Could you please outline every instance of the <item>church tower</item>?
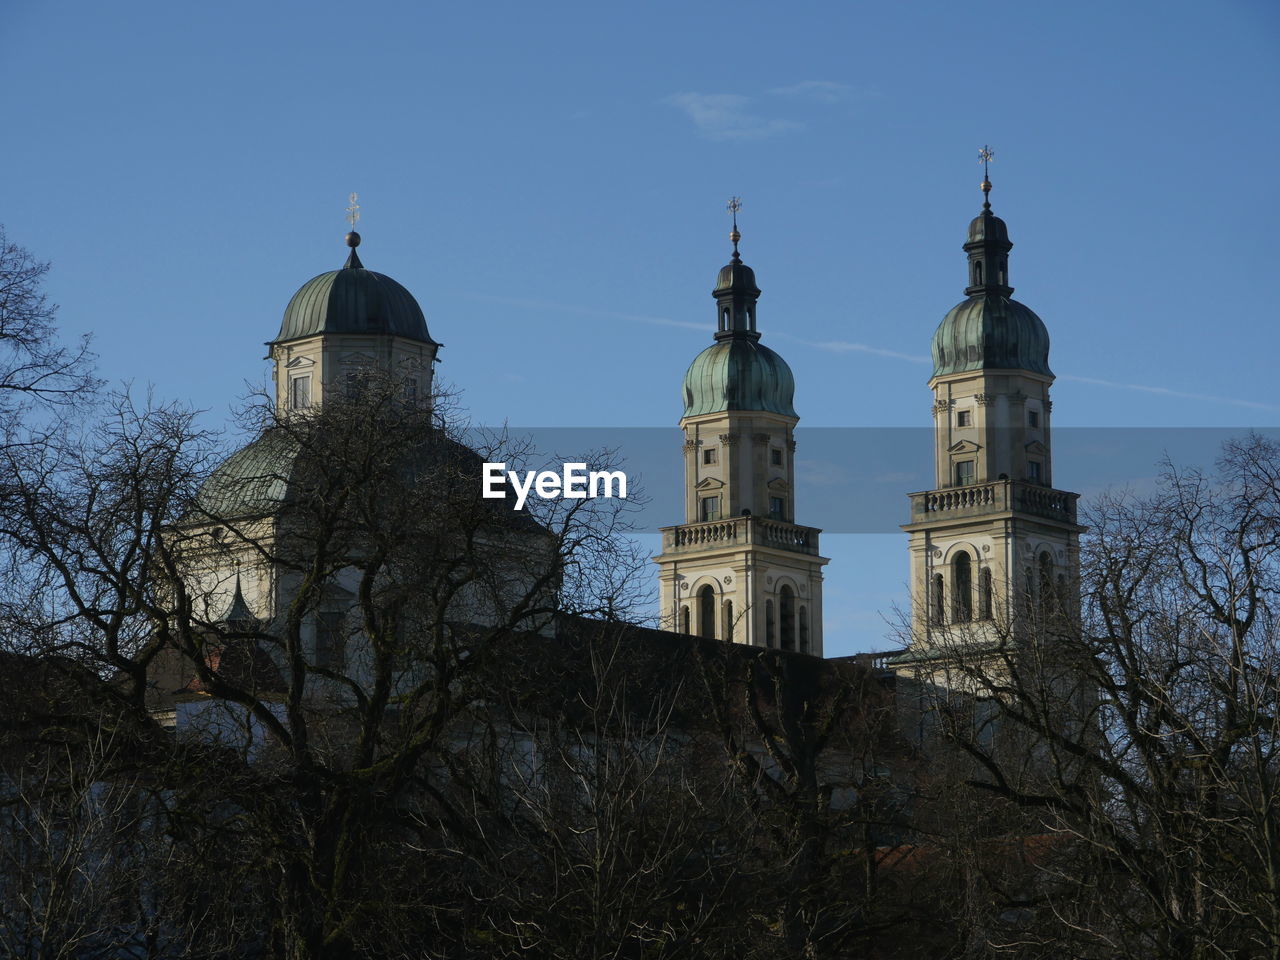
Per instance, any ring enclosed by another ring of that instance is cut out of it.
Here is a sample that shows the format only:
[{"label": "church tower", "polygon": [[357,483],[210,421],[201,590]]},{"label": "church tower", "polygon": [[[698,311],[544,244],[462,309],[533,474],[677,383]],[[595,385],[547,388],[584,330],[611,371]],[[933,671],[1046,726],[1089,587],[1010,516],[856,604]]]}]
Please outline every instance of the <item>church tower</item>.
[{"label": "church tower", "polygon": [[371,375],[394,376],[402,381],[406,399],[412,401],[431,397],[434,360],[441,345],[431,339],[422,310],[410,292],[389,276],[365,269],[356,251],[362,239],[354,230],[345,237],[351,251],[342,269],[317,275],[298,290],[288,304],[278,335],[268,345],[273,363],[277,409],[282,416],[323,402],[326,396],[350,396],[360,389],[360,380]]},{"label": "church tower", "polygon": [[[1011,297],[1007,224],[991,212],[989,177],[984,175],[982,212],[970,222],[964,247],[968,260],[967,298],[945,315],[932,340],[935,482],[932,490],[911,494],[909,533],[912,605],[911,646],[891,662],[898,667],[940,665],[964,652],[975,653],[1030,634],[1070,608],[1075,601],[1080,526],[1076,524],[1076,494],[1053,489],[1049,336],[1039,316]],[[992,156],[984,147],[984,165]]]},{"label": "church tower", "polygon": [[753,270],[740,259],[736,214],[740,206],[736,198],[729,205],[734,215],[732,260],[720,270],[712,295],[716,301],[717,325],[713,343],[695,358],[684,378],[683,400],[685,523],[662,529],[663,551],[658,557],[662,613],[667,629],[746,644],[822,655],[822,567],[829,561],[819,555],[819,530],[795,524],[794,428],[799,420],[793,407],[794,381],[790,368],[778,354],[761,344],[755,316],[759,291]]}]

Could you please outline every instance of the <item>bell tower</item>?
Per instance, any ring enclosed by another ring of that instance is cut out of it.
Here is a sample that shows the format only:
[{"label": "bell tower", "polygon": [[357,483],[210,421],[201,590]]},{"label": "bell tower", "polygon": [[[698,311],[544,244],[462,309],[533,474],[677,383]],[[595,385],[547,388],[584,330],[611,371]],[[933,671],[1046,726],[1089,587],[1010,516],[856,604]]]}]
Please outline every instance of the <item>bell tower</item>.
[{"label": "bell tower", "polygon": [[946,315],[933,336],[932,412],[934,425],[935,488],[910,495],[911,521],[902,528],[909,533],[912,609],[910,647],[892,661],[894,667],[945,671],[945,663],[962,651],[981,651],[1033,633],[1076,605],[1080,527],[1076,522],[1076,494],[1053,488],[1051,384],[1048,332],[1038,315],[1010,297],[1009,254],[1012,248],[1005,222],[993,214],[989,200],[991,184],[984,167],[993,155],[984,146],[983,208],[970,224],[964,248],[969,262],[966,298]]},{"label": "bell tower", "polygon": [[353,229],[359,215],[354,193],[348,219],[353,228],[345,237],[350,251],[343,268],[318,275],[302,286],[288,303],[277,337],[267,344],[273,365],[277,412],[282,416],[309,409],[335,397],[353,397],[368,377],[395,377],[409,402],[428,402],[433,388],[434,363],[441,345],[431,338],[422,309],[409,291],[389,276],[366,269],[357,252],[362,237]]},{"label": "bell tower", "polygon": [[735,642],[822,655],[822,567],[829,561],[819,555],[819,530],[795,524],[794,428],[799,421],[793,407],[794,381],[790,368],[778,354],[761,344],[755,311],[760,293],[753,270],[741,261],[736,215],[741,203],[735,197],[728,206],[733,218],[731,261],[720,270],[712,295],[716,301],[717,325],[713,343],[695,358],[685,375],[683,397],[685,523],[662,529],[663,551],[658,557],[662,612],[667,629]]}]

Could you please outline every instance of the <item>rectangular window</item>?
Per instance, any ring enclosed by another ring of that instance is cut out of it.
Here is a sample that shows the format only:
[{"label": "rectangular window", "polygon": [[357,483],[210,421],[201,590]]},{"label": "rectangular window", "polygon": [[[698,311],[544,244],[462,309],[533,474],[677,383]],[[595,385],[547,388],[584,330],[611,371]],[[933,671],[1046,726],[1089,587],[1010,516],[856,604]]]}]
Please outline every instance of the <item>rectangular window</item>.
[{"label": "rectangular window", "polygon": [[406,377],[404,381],[404,398],[407,403],[414,403],[417,401],[418,393],[418,383],[416,377]]},{"label": "rectangular window", "polygon": [[769,512],[770,519],[781,520],[785,520],[785,498],[779,497],[770,497],[769,503],[770,507]]},{"label": "rectangular window", "polygon": [[717,448],[708,448],[703,451],[703,463],[707,465],[712,465],[717,463]]},{"label": "rectangular window", "polygon": [[975,483],[975,460],[965,460],[955,462],[955,483],[958,485],[966,485]]},{"label": "rectangular window", "polygon": [[783,464],[782,451],[774,447],[771,451],[771,462],[773,465],[780,466]]},{"label": "rectangular window", "polygon": [[956,415],[957,419],[956,423],[957,427],[970,427],[972,424],[972,416],[971,411],[963,410],[965,411],[958,411]]},{"label": "rectangular window", "polygon": [[1038,483],[1041,482],[1041,464],[1037,461],[1028,461],[1027,468],[1027,476],[1030,481]]},{"label": "rectangular window", "polygon": [[1031,410],[1033,411],[1028,411],[1028,423],[1030,428],[1038,429],[1040,425],[1040,415],[1038,411]]},{"label": "rectangular window", "polygon": [[345,665],[345,645],[344,618],[342,612],[322,611],[317,616],[315,663],[316,667],[340,671]]},{"label": "rectangular window", "polygon": [[289,405],[291,409],[303,409],[310,406],[311,398],[311,375],[292,377],[289,383]]},{"label": "rectangular window", "polygon": [[705,521],[720,520],[720,498],[717,496],[711,496],[700,499],[700,520]]},{"label": "rectangular window", "polygon": [[354,400],[358,398],[361,392],[361,374],[355,371],[348,371],[345,375],[345,397],[349,400]]}]

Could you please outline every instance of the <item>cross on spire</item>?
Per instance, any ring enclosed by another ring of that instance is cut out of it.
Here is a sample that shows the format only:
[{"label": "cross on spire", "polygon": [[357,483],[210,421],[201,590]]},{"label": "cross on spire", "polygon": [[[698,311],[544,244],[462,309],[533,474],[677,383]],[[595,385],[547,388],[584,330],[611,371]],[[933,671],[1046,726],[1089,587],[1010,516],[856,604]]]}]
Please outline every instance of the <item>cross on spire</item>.
[{"label": "cross on spire", "polygon": [[354,231],[357,223],[360,218],[360,213],[358,201],[358,193],[352,192],[349,196],[349,205],[347,209],[347,220],[350,225],[352,231]]},{"label": "cross on spire", "polygon": [[989,179],[989,164],[995,157],[995,153],[989,146],[984,144],[979,151],[979,162],[983,165],[984,171],[983,181],[980,185],[984,195],[984,209],[990,209],[989,196],[992,185]]},{"label": "cross on spire", "polygon": [[730,236],[733,246],[733,254],[732,258],[734,262],[740,262],[740,257],[738,249],[738,244],[740,237],[736,221],[736,214],[743,206],[741,198],[737,196],[731,196],[726,206],[726,210],[731,214],[732,220],[732,230]]}]

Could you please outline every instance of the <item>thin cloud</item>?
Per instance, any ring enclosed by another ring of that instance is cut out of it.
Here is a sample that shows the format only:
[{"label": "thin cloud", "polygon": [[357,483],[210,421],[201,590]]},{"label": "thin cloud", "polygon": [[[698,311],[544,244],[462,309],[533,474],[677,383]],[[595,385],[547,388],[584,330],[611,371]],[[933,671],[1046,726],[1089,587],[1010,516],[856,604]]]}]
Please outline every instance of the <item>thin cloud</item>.
[{"label": "thin cloud", "polygon": [[714,329],[712,324],[677,320],[670,318],[631,314],[528,298],[513,298],[481,294],[469,294],[470,299],[530,309],[554,311],[582,316],[606,318],[693,330],[704,332]]},{"label": "thin cloud", "polygon": [[789,85],[773,88],[768,91],[769,95],[807,99],[825,103],[836,103],[871,97],[877,95],[873,90],[856,88],[840,82],[821,80],[808,80]]},{"label": "thin cloud", "polygon": [[1228,404],[1242,407],[1272,411],[1280,410],[1280,406],[1247,400],[1179,391],[1163,387],[1117,382],[1101,379],[1068,375],[1064,375],[1057,379],[1093,385],[1129,390],[1179,398]]},{"label": "thin cloud", "polygon": [[919,364],[931,363],[930,357],[900,352],[857,342],[843,341],[813,341],[800,338],[784,332],[777,332],[772,335],[793,341],[812,348],[832,353],[843,353],[856,352],[891,358]]},{"label": "thin cloud", "polygon": [[713,94],[687,92],[672,95],[667,101],[683,111],[694,124],[700,134],[708,139],[727,140],[760,139],[800,129],[802,125],[792,120],[764,117],[753,111],[751,98],[737,94]]}]

